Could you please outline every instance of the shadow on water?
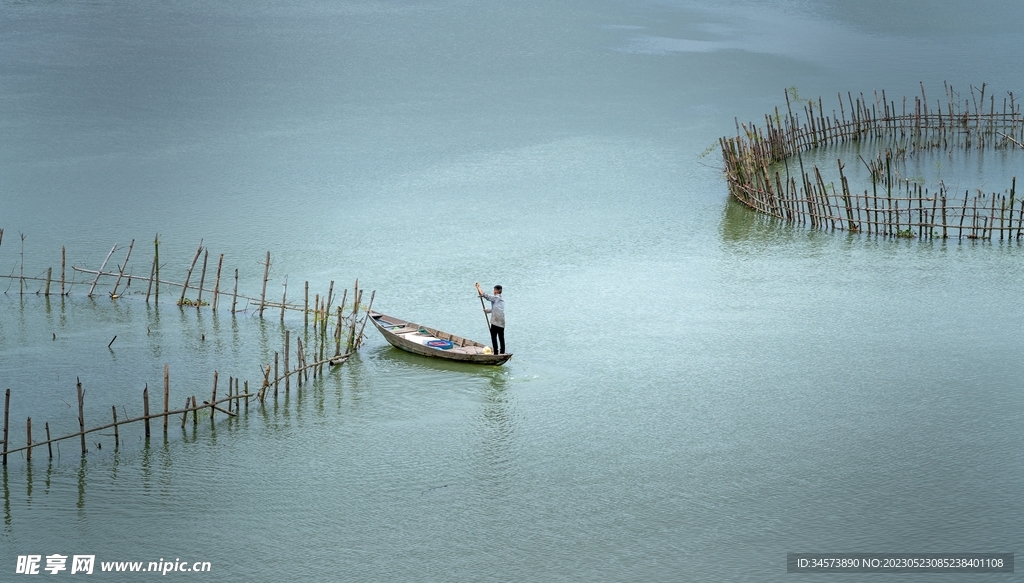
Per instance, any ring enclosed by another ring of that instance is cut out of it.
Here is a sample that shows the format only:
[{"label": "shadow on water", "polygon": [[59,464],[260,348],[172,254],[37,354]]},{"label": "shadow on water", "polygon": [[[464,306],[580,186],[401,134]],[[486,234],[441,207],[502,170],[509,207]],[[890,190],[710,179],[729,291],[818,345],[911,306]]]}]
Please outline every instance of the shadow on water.
[{"label": "shadow on water", "polygon": [[82,455],[80,461],[77,477],[78,495],[76,505],[80,517],[85,518],[85,495],[87,476],[87,459],[85,455]]},{"label": "shadow on water", "polygon": [[11,506],[8,468],[5,464],[2,468],[3,476],[2,475],[3,485],[4,509],[4,521],[5,529],[9,534],[12,529],[12,523]]},{"label": "shadow on water", "polygon": [[777,218],[759,213],[740,203],[730,196],[727,200],[721,216],[719,232],[724,243],[745,245],[762,243],[767,244],[774,244],[792,241],[798,237],[806,235],[805,229],[798,225],[791,224]]},{"label": "shadow on water", "polygon": [[518,461],[522,458],[516,440],[517,418],[513,401],[513,394],[506,390],[509,379],[509,374],[493,374],[481,392],[482,402],[479,416],[473,424],[473,433],[478,444],[476,456],[479,466],[477,478],[491,500],[503,500],[512,498],[517,495],[514,489],[519,468]]},{"label": "shadow on water", "polygon": [[506,390],[507,376],[503,374],[492,375],[483,392],[484,403],[482,410],[485,430],[484,441],[485,451],[495,453],[495,459],[503,459],[507,457],[503,452],[504,446],[509,442],[514,431],[514,424],[510,409],[512,398]]},{"label": "shadow on water", "polygon": [[[849,242],[874,240],[878,238],[861,233],[842,230],[830,231],[814,229],[807,225],[793,223],[757,212],[729,197],[721,215],[719,231],[725,249],[734,252],[749,252],[765,249],[769,247],[794,243],[809,244],[814,248],[840,241]],[[918,240],[904,239],[903,242]]]}]

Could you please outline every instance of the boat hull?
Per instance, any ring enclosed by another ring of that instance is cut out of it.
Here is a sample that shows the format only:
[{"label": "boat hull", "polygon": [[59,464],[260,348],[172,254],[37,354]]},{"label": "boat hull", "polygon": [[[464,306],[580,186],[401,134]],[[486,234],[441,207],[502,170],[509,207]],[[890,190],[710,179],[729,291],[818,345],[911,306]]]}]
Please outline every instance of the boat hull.
[{"label": "boat hull", "polygon": [[[369,315],[372,322],[388,343],[401,350],[427,357],[483,365],[502,365],[511,358],[512,354],[487,354],[482,351],[490,348],[486,345],[470,340],[379,313],[374,312]],[[446,349],[428,345],[427,342],[434,342],[438,344],[449,342],[452,346]]]}]

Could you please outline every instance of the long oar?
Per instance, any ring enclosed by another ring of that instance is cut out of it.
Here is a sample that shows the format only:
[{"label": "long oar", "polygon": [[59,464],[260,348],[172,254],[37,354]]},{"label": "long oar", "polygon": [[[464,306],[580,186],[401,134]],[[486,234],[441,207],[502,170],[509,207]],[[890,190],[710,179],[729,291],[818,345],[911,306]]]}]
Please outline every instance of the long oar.
[{"label": "long oar", "polygon": [[484,302],[484,298],[482,295],[478,295],[480,300],[488,331],[490,331],[491,326],[489,317],[488,317],[486,309]]}]

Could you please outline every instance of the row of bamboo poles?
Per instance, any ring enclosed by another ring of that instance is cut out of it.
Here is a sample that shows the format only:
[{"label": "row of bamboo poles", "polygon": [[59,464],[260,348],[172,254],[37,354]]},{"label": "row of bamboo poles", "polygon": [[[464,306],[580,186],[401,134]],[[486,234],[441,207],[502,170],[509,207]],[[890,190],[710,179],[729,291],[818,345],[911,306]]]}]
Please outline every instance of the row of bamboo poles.
[{"label": "row of bamboo poles", "polygon": [[[248,410],[250,397],[263,404],[269,399],[272,388],[275,401],[282,386],[285,394],[291,392],[291,378],[295,377],[299,389],[312,378],[323,376],[323,367],[343,364],[361,345],[366,322],[374,294],[371,299],[363,318],[350,318],[346,335],[345,320],[338,306],[338,319],[333,332],[335,347],[333,356],[325,353],[326,342],[321,340],[313,350],[313,360],[308,357],[309,347],[304,345],[300,338],[296,338],[294,367],[290,364],[291,346],[291,330],[286,330],[283,351],[283,370],[279,369],[282,352],[275,352],[273,363],[259,366],[264,375],[260,389],[250,393],[248,380],[242,382],[239,378],[229,377],[227,395],[218,397],[218,372],[214,370],[212,391],[208,400],[199,401],[194,395],[186,398],[184,408],[170,409],[170,387],[169,364],[164,367],[163,409],[151,414],[148,384],[142,391],[143,415],[133,418],[125,416],[119,420],[116,406],[111,406],[112,422],[86,429],[84,417],[84,391],[80,379],[76,384],[78,404],[78,417],[79,431],[58,437],[51,437],[49,423],[44,423],[45,441],[33,441],[31,416],[26,419],[26,441],[23,447],[10,448],[10,388],[5,393],[3,425],[2,464],[7,465],[8,454],[25,451],[25,460],[31,461],[33,448],[46,446],[51,460],[53,456],[53,443],[79,438],[82,454],[88,453],[86,434],[113,429],[115,449],[121,444],[119,426],[142,422],[147,440],[151,435],[151,420],[162,420],[164,433],[166,437],[171,416],[181,415],[181,426],[184,430],[189,413],[192,413],[193,425],[197,425],[200,412],[208,412],[212,423],[216,411],[235,418],[243,407]],[[323,339],[327,330],[327,318],[318,318],[320,332],[315,338]],[[341,351],[342,338],[347,336],[346,352]],[[359,305],[353,305],[353,314],[359,314]],[[219,405],[226,404],[226,409]]]},{"label": "row of bamboo poles", "polygon": [[[324,367],[343,364],[362,344],[366,325],[375,295],[373,291],[364,309],[363,292],[356,279],[349,308],[349,289],[344,290],[339,304],[335,306],[334,280],[325,295],[315,294],[311,308],[309,300],[309,282],[305,284],[304,302],[300,305],[287,303],[287,277],[280,303],[268,301],[265,295],[271,264],[269,251],[265,259],[261,296],[257,299],[238,294],[238,272],[236,268],[231,313],[235,314],[239,297],[251,303],[258,302],[256,312],[262,317],[266,308],[279,309],[282,324],[286,310],[303,310],[304,326],[308,333],[312,315],[313,335],[305,344],[297,334],[294,349],[291,341],[292,331],[286,329],[282,350],[274,352],[272,363],[260,365],[262,380],[259,390],[250,391],[249,382],[232,377],[228,379],[227,395],[218,395],[218,372],[214,370],[212,391],[209,399],[200,402],[194,394],[187,397],[183,408],[171,409],[169,364],[164,366],[163,409],[151,414],[148,385],[142,390],[143,414],[132,418],[125,414],[119,420],[117,406],[111,407],[112,421],[87,429],[84,417],[84,391],[80,379],[76,384],[78,403],[78,431],[57,437],[51,437],[49,422],[44,423],[45,440],[33,440],[31,416],[25,420],[26,445],[12,448],[10,414],[11,389],[5,391],[1,462],[6,467],[9,454],[23,452],[26,460],[31,461],[33,449],[45,447],[52,460],[54,443],[79,438],[83,456],[88,452],[86,434],[113,429],[115,449],[121,444],[119,427],[142,422],[146,439],[151,436],[151,421],[162,421],[165,439],[171,417],[180,415],[183,429],[191,412],[194,426],[201,413],[208,414],[212,422],[217,411],[232,418],[238,416],[243,406],[247,412],[251,398],[262,404],[272,395],[276,400],[282,387],[285,394],[290,392],[293,377],[298,388],[324,374]],[[208,254],[201,243],[181,284],[159,279],[159,236],[154,241],[155,250],[150,277],[135,276],[125,270],[135,243],[129,245],[125,258],[116,271],[104,271],[106,265],[117,248],[116,244],[97,271],[73,266],[74,272],[94,275],[88,294],[92,296],[101,277],[116,279],[109,297],[116,299],[125,293],[133,280],[147,284],[146,301],[158,302],[160,285],[182,288],[176,304],[183,308],[209,306],[215,311],[222,293],[219,286],[224,254],[220,255],[214,287],[210,290],[204,287]],[[19,281],[20,293],[24,293],[26,281],[45,281],[45,287],[35,293],[50,294],[52,269],[47,269],[47,278],[23,276],[23,266],[18,275],[0,276]],[[195,287],[188,285],[201,254],[204,258],[199,285]],[[65,278],[66,261],[62,261],[61,296],[68,295],[71,287]],[[185,297],[189,289],[198,292],[195,300]],[[202,300],[204,291],[210,293],[211,304]]]},{"label": "row of bamboo poles", "polygon": [[[154,239],[154,249],[149,276],[136,275],[127,268],[135,243],[134,238],[128,245],[123,262],[116,265],[116,270],[105,270],[110,259],[119,247],[118,243],[113,245],[97,270],[71,265],[72,277],[68,279],[66,247],[61,246],[60,296],[68,296],[76,286],[88,286],[87,297],[93,297],[101,278],[113,279],[114,283],[108,294],[114,300],[127,293],[134,281],[146,286],[145,301],[159,303],[161,284],[169,289],[180,288],[181,292],[176,301],[178,306],[199,308],[207,306],[216,311],[223,296],[229,295],[221,286],[225,254],[219,255],[212,289],[206,286],[210,251],[200,243],[185,273],[183,283],[161,279],[160,240],[158,234]],[[264,270],[260,297],[243,295],[238,293],[239,269],[234,269],[234,283],[231,293],[231,313],[245,311],[255,303],[256,311],[261,318],[267,308],[279,310],[282,321],[286,310],[302,310],[306,326],[309,326],[309,316],[324,313],[319,293],[315,295],[313,308],[310,307],[309,282],[305,281],[303,305],[287,302],[287,277],[283,278],[281,302],[275,302],[266,295],[272,264],[269,250],[262,264]],[[0,274],[0,278],[19,281],[19,295],[26,293],[28,282],[38,282],[40,287],[35,293],[50,296],[58,282],[51,267],[35,276],[24,276],[24,234],[21,234],[22,258],[17,274]],[[197,286],[192,281],[192,275],[201,256],[203,261]],[[323,296],[329,308],[335,282],[331,281],[328,293]],[[195,299],[186,296],[190,290],[197,292]],[[239,299],[247,304],[242,310],[238,309]],[[88,279],[78,280],[76,274],[88,275]],[[0,229],[0,247],[3,242],[4,229]],[[209,301],[202,299],[205,292]]]},{"label": "row of bamboo poles", "polygon": [[[970,98],[964,100],[946,84],[947,103],[930,109],[922,86],[922,95],[910,101],[902,99],[902,110],[882,92],[875,94],[875,102],[848,94],[849,116],[841,94],[838,111],[826,116],[821,99],[804,103],[802,115],[794,113],[790,93],[786,92],[787,112],[765,116],[765,128],[737,123],[737,137],[720,139],[729,191],[739,202],[761,213],[814,228],[862,232],[895,237],[995,239],[1019,239],[1024,233],[1024,200],[1016,199],[1015,178],[1005,193],[965,192],[962,199],[941,183],[935,191],[899,177],[897,166],[909,152],[938,148],[1024,148],[1024,119],[1013,93],[1009,93],[999,108],[993,95],[986,104],[985,86],[971,87]],[[872,189],[861,192],[851,191],[842,158],[837,160],[841,185],[826,184],[817,165],[806,169],[801,153],[823,146],[870,140],[890,145],[874,161],[861,160],[871,173]],[[794,157],[798,167],[790,169]]]},{"label": "row of bamboo poles", "polygon": [[[10,448],[10,412],[11,390],[5,390],[2,453],[2,464],[6,467],[9,454],[24,452],[26,461],[31,461],[33,449],[46,446],[49,458],[53,458],[53,443],[79,438],[82,455],[88,453],[86,435],[104,430],[113,429],[115,451],[121,443],[119,427],[140,422],[144,424],[145,438],[151,438],[151,420],[162,420],[164,433],[166,437],[172,416],[181,415],[181,428],[185,427],[189,413],[193,414],[193,423],[197,425],[199,412],[208,411],[212,421],[217,410],[231,417],[236,417],[243,401],[247,410],[250,397],[256,396],[248,392],[248,381],[245,382],[245,393],[239,391],[239,379],[229,378],[227,395],[217,399],[217,383],[218,375],[215,370],[212,396],[200,404],[195,396],[187,397],[184,408],[171,410],[170,403],[169,367],[165,365],[163,403],[162,411],[151,413],[148,386],[142,390],[143,416],[118,419],[117,406],[111,406],[112,422],[86,429],[84,407],[85,392],[80,379],[76,382],[79,431],[57,437],[51,437],[49,422],[44,423],[45,440],[39,441],[33,440],[31,416],[26,419],[26,446]],[[227,409],[219,406],[227,402]]]},{"label": "row of bamboo poles", "polygon": [[[185,428],[189,414],[192,413],[193,425],[197,425],[200,412],[208,412],[212,423],[217,411],[231,417],[237,417],[243,406],[248,411],[250,397],[263,404],[269,396],[268,391],[272,386],[274,399],[278,397],[280,384],[284,380],[284,392],[289,393],[291,376],[297,376],[299,389],[303,384],[303,380],[308,383],[311,372],[314,379],[322,373],[324,365],[334,366],[343,363],[359,345],[354,346],[350,351],[342,355],[339,348],[335,356],[324,357],[322,351],[319,359],[308,360],[301,341],[297,339],[296,352],[296,366],[292,369],[288,363],[290,341],[286,339],[284,372],[278,372],[279,353],[275,352],[273,367],[274,377],[270,377],[271,365],[260,366],[265,371],[262,384],[259,390],[253,393],[249,389],[249,381],[242,382],[240,378],[228,377],[227,396],[218,397],[218,372],[214,370],[212,390],[209,399],[200,402],[195,395],[186,397],[184,408],[170,409],[170,385],[169,364],[164,367],[163,409],[151,414],[148,385],[142,390],[143,414],[134,418],[125,416],[119,420],[117,406],[111,406],[112,422],[86,429],[84,407],[85,391],[79,378],[76,383],[79,431],[57,437],[51,437],[49,422],[44,423],[45,441],[33,441],[31,416],[26,419],[26,441],[24,446],[10,448],[10,411],[11,389],[5,390],[2,449],[0,453],[2,464],[6,467],[9,454],[24,452],[26,461],[31,461],[33,449],[46,446],[50,458],[53,459],[53,443],[79,438],[82,454],[88,453],[86,434],[113,429],[115,451],[121,443],[119,427],[140,422],[144,424],[144,435],[148,440],[151,436],[151,420],[162,421],[163,431],[166,438],[172,416],[181,415],[181,429]],[[340,347],[341,326],[337,326],[336,336]],[[365,324],[365,316],[360,324],[359,337]],[[290,338],[290,331],[286,331],[286,338]],[[354,332],[350,338],[354,338],[358,335]],[[227,408],[220,407],[226,403]]]}]

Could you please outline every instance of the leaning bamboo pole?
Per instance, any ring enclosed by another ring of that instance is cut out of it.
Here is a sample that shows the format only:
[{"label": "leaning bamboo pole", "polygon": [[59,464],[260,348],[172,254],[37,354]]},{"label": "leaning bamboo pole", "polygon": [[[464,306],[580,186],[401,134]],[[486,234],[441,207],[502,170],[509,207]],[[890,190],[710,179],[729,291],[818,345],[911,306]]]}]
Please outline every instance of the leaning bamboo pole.
[{"label": "leaning bamboo pole", "polygon": [[127,266],[134,244],[134,240],[133,238],[130,244],[124,261],[119,267],[119,273],[117,281],[116,281],[112,292],[110,293],[112,298],[117,298],[117,291],[124,274],[124,271]]},{"label": "leaning bamboo pole", "polygon": [[201,240],[194,257],[187,271],[184,282],[181,287],[182,287],[181,295],[178,302],[179,307],[185,305],[186,300],[185,297],[187,291],[190,278],[192,272],[199,257],[203,251],[202,240]]},{"label": "leaning bamboo pole", "polygon": [[[101,272],[105,266],[110,257],[113,253],[117,246],[116,243],[107,255],[98,271]],[[99,274],[98,274],[92,285],[87,295],[89,297],[91,297],[99,280]]]}]

